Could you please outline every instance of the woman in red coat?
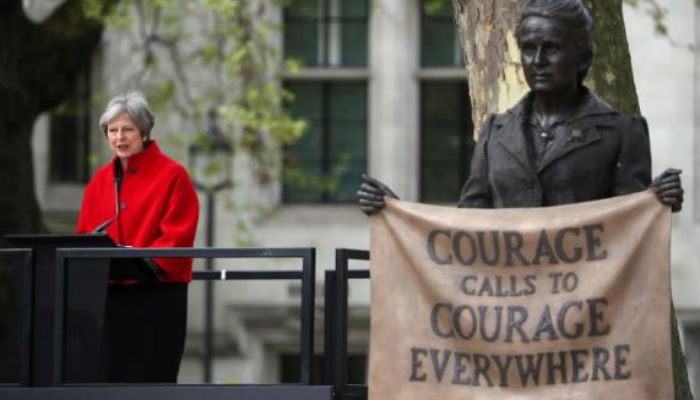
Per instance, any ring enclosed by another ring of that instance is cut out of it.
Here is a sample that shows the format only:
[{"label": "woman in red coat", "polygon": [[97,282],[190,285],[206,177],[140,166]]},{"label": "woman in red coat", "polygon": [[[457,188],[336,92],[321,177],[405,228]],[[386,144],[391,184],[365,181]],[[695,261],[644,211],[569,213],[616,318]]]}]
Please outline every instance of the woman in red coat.
[{"label": "woman in red coat", "polygon": [[[138,247],[192,247],[199,214],[198,202],[193,186],[185,169],[161,152],[157,144],[150,136],[154,123],[154,118],[143,95],[136,91],[111,99],[99,121],[100,127],[114,156],[113,160],[100,168],[86,187],[76,231],[80,233],[103,231],[118,245]],[[159,282],[110,281],[107,299],[101,356],[101,376],[107,382],[175,382],[184,345],[187,303],[187,284],[191,279],[192,259],[155,259],[149,262],[155,262],[164,272]]]}]

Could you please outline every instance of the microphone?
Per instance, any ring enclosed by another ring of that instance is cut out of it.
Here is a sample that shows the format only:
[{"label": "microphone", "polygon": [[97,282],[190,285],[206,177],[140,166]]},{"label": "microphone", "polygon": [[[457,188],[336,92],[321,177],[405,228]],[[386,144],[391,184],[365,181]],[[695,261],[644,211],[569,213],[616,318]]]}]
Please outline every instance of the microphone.
[{"label": "microphone", "polygon": [[119,194],[120,186],[123,176],[123,172],[122,167],[118,159],[114,162],[114,193],[115,211],[115,215],[101,223],[93,229],[92,233],[104,233],[104,230],[119,217],[120,212],[119,201]]},{"label": "microphone", "polygon": [[121,163],[119,159],[115,159],[114,164],[113,162],[114,172],[114,179],[115,191],[115,195],[117,194],[123,178],[123,169]]},{"label": "microphone", "polygon": [[117,215],[115,215],[98,225],[92,232],[93,234],[104,233],[104,230],[115,220],[116,220]]}]

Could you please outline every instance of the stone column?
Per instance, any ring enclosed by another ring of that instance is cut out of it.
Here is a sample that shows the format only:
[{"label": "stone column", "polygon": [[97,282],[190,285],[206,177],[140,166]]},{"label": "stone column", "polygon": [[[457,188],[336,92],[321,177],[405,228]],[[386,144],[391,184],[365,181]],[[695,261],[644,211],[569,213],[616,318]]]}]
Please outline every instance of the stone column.
[{"label": "stone column", "polygon": [[419,191],[419,153],[420,149],[419,126],[420,111],[419,104],[419,87],[416,77],[418,63],[420,14],[418,0],[372,0],[370,16],[369,59],[370,78],[369,83],[369,145],[368,154],[370,174],[381,180],[394,189],[401,198],[407,200],[417,200]]},{"label": "stone column", "polygon": [[[700,25],[700,7],[696,7],[695,12],[695,44],[695,59],[694,80],[695,84],[694,103],[693,109],[695,114],[694,119],[695,124],[694,135],[694,160],[693,162],[694,168],[693,175],[694,173],[693,191],[694,201],[693,203],[694,221],[696,225],[700,224]],[[700,397],[700,392],[695,395]],[[696,384],[700,387],[700,381]],[[700,370],[700,366],[697,368]]]}]

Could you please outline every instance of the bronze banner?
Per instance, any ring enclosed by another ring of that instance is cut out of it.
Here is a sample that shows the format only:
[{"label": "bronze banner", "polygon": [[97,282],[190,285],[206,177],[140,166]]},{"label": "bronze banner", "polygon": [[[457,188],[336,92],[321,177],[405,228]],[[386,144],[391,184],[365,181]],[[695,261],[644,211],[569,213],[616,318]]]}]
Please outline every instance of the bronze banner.
[{"label": "bronze banner", "polygon": [[386,208],[371,221],[371,329],[369,390],[370,400],[453,399],[573,399],[660,400],[673,398],[670,341],[670,297],[669,266],[670,212],[650,191],[603,200],[564,206],[526,209],[460,209],[388,200]]}]

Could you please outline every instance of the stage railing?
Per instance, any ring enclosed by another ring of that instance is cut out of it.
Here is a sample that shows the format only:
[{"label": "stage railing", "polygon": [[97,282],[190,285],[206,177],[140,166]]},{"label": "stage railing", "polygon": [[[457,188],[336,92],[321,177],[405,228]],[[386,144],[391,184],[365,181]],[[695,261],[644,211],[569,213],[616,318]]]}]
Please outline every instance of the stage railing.
[{"label": "stage railing", "polygon": [[[55,365],[54,385],[62,384],[63,357],[62,352],[65,300],[65,284],[68,262],[72,259],[112,259],[141,257],[146,258],[214,258],[218,259],[237,258],[253,259],[258,258],[298,258],[302,260],[302,271],[225,271],[225,279],[298,279],[302,280],[300,356],[300,384],[312,385],[311,375],[314,349],[313,334],[314,328],[315,262],[315,249],[311,248],[171,248],[167,249],[95,248],[72,248],[70,249],[57,249],[56,314],[55,347],[58,353],[54,359]],[[216,278],[221,280],[221,272],[215,271],[197,272],[195,276],[199,279]]]},{"label": "stage railing", "polygon": [[369,260],[370,254],[368,250],[336,249],[335,269],[326,271],[325,275],[324,308],[325,323],[324,332],[324,348],[325,370],[331,372],[325,376],[326,383],[332,384],[335,400],[362,399],[367,399],[367,385],[347,384],[347,363],[348,305],[348,279],[370,279],[370,269],[349,269],[349,260]]},{"label": "stage railing", "polygon": [[[209,399],[240,398],[265,400],[270,399],[333,399],[342,400],[367,398],[367,386],[347,383],[348,337],[348,279],[368,279],[370,275],[369,269],[349,269],[349,260],[369,260],[369,252],[364,250],[336,249],[335,270],[325,271],[324,316],[324,374],[322,382],[313,382],[315,266],[315,248],[181,248],[159,249],[103,248],[71,248],[57,249],[56,308],[55,320],[57,325],[54,340],[56,344],[55,373],[52,387],[24,387],[29,380],[29,371],[23,369],[20,385],[0,386],[0,397],[10,399],[24,399],[41,398],[61,400],[76,398],[127,398],[131,400],[150,399],[187,399],[204,397]],[[161,258],[181,258],[254,259],[279,258],[302,259],[302,270],[259,269],[242,271],[231,268],[216,271],[193,271],[193,280],[301,280],[300,382],[295,384],[220,385],[88,384],[79,385],[63,383],[63,339],[65,325],[66,281],[70,260],[78,259],[131,258],[136,257]],[[24,265],[31,265],[31,251],[14,250],[0,250],[4,253],[11,252],[24,255]],[[32,329],[28,311],[23,319],[23,337],[29,338],[24,333]],[[31,293],[25,293],[22,301],[24,309],[31,310]],[[31,268],[26,268],[29,274],[22,275],[25,282],[31,282]],[[23,358],[29,359],[25,352],[29,345],[23,342]]]},{"label": "stage railing", "polygon": [[[0,386],[0,399],[48,399],[65,400],[77,398],[122,399],[138,400],[181,399],[205,398],[210,399],[248,399],[267,400],[276,399],[299,400],[331,400],[333,395],[331,385],[316,385],[312,378],[314,343],[315,248],[251,248],[247,249],[197,248],[150,249],[112,248],[58,248],[56,252],[56,267],[55,320],[57,328],[54,335],[55,350],[54,365],[55,369],[52,385],[45,387],[30,387],[24,386],[28,380],[24,378],[20,385]],[[298,384],[195,385],[131,384],[63,384],[63,344],[65,324],[66,282],[70,259],[114,259],[135,257],[166,258],[269,259],[273,258],[300,259],[302,263],[301,270],[264,269],[240,271],[229,269],[225,271],[194,271],[195,280],[238,280],[242,279],[263,280],[272,279],[279,280],[296,279],[301,280],[301,290],[300,379]],[[32,266],[31,257],[22,262],[25,266]],[[16,253],[22,250],[3,250]],[[26,344],[22,344],[23,350],[30,347]],[[30,315],[31,306],[26,312],[26,316]],[[24,258],[32,256],[30,251]],[[28,293],[25,299],[32,299]]]}]

